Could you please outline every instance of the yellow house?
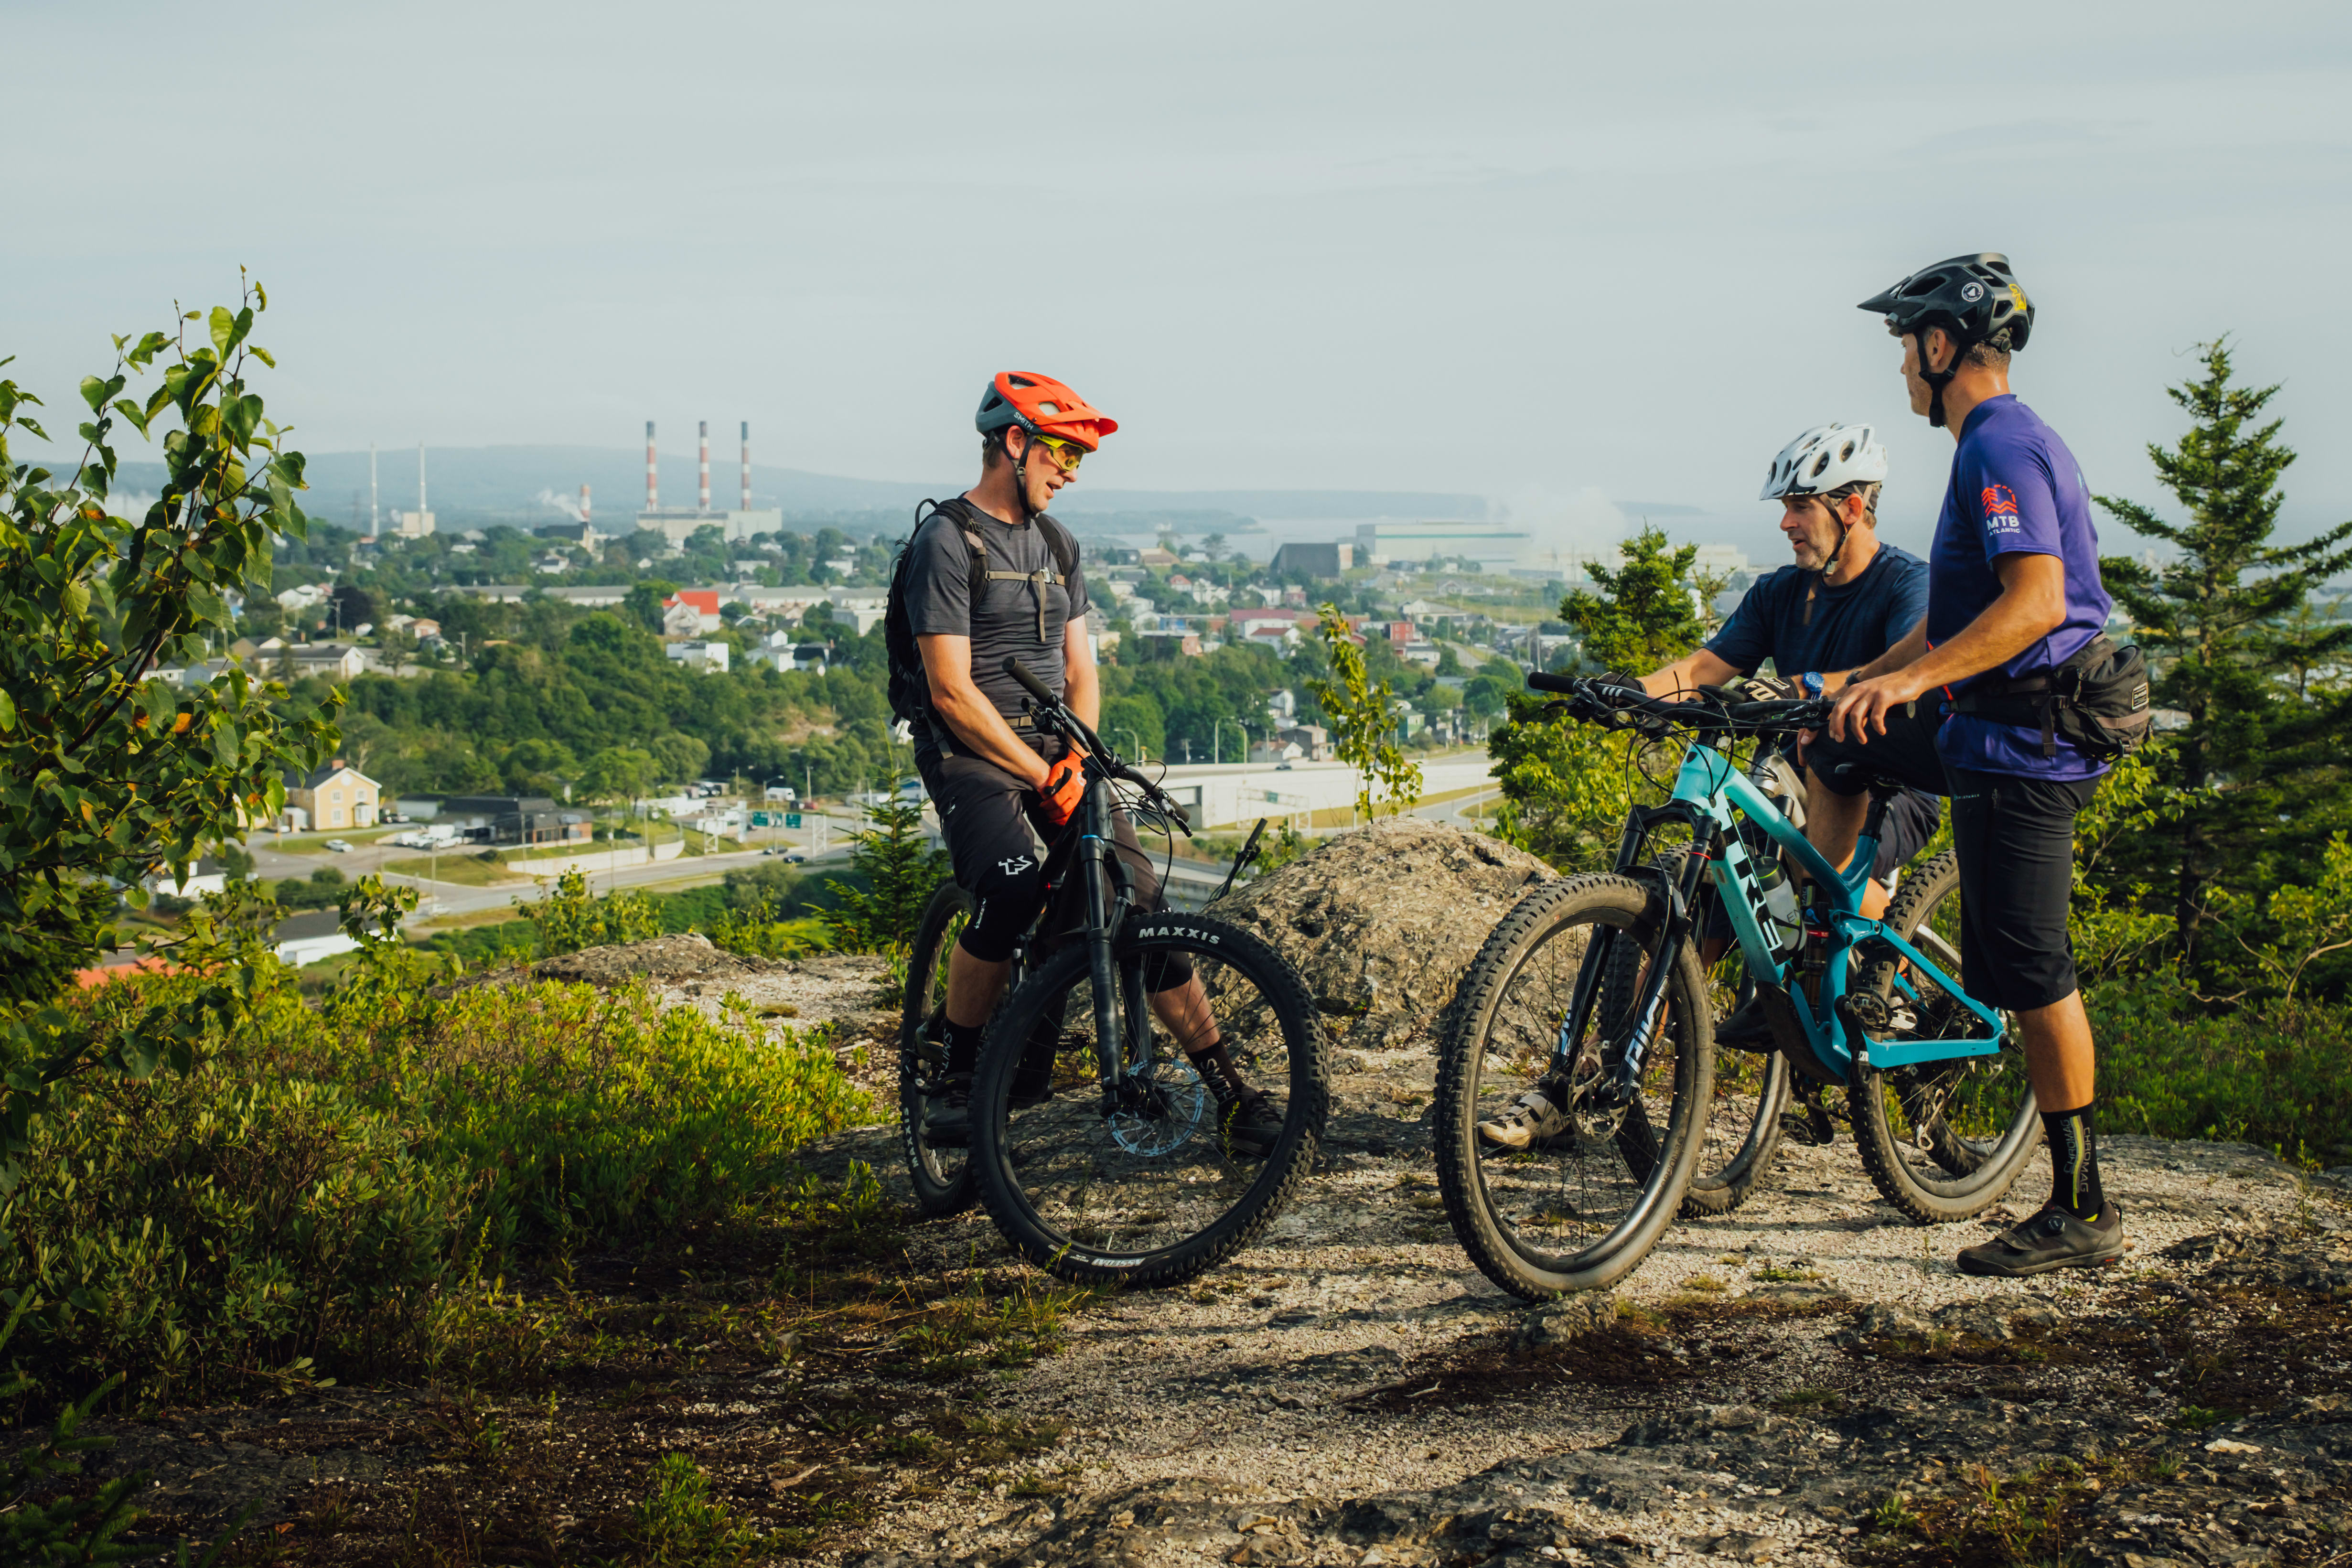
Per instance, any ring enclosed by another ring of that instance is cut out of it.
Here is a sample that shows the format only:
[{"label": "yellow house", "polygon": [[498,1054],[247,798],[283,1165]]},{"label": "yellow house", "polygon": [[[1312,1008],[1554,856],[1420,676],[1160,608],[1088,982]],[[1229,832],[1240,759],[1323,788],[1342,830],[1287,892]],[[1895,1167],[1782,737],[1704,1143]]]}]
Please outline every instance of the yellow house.
[{"label": "yellow house", "polygon": [[288,773],[286,805],[304,810],[313,829],[365,828],[377,822],[381,786],[338,758],[306,775]]}]

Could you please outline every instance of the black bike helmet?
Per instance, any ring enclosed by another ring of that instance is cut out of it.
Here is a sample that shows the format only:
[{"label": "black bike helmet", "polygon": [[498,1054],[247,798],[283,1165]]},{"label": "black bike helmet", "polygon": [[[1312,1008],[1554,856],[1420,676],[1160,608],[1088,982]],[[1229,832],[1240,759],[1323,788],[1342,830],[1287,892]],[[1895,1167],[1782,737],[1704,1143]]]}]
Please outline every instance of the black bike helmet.
[{"label": "black bike helmet", "polygon": [[1954,336],[1958,349],[1951,369],[1939,373],[1921,372],[1932,390],[1930,421],[1943,426],[1942,393],[1967,351],[2006,332],[2006,346],[2014,352],[2026,346],[2034,311],[2005,254],[1981,253],[1954,258],[1923,269],[1862,302],[1857,308],[1885,316],[1896,334],[1909,334],[1939,325]]}]

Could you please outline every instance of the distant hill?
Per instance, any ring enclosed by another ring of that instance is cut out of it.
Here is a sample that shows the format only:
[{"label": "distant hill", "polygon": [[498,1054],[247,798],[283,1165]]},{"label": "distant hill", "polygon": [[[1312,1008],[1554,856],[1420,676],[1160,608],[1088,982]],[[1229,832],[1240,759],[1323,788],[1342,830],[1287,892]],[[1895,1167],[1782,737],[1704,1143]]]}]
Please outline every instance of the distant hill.
[{"label": "distant hill", "polygon": [[[513,446],[426,449],[427,500],[437,515],[522,521],[556,519],[585,481],[592,486],[593,514],[602,525],[615,525],[642,508],[645,475],[642,451],[587,447]],[[1059,510],[1070,513],[1231,514],[1264,519],[1484,518],[1485,499],[1471,495],[1330,490],[1163,491],[1072,489]],[[945,476],[924,483],[857,479],[753,464],[753,505],[801,515],[910,510],[919,500],[959,492],[969,479]],[[309,453],[306,510],[322,521],[346,525],[366,515],[369,453]],[[416,451],[384,449],[377,455],[378,499],[383,514],[415,508]],[[691,506],[697,497],[694,458],[663,454],[660,499],[667,507]],[[732,450],[714,448],[711,475],[713,505],[724,509],[738,503],[740,475]],[[151,492],[160,488],[164,472],[161,464],[124,463],[120,485]]]}]

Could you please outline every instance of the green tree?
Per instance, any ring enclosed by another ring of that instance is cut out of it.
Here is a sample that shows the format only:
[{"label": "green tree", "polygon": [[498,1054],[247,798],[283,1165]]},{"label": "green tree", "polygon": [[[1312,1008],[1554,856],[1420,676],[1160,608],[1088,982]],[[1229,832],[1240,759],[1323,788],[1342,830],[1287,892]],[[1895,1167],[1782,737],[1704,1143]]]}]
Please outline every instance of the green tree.
[{"label": "green tree", "polygon": [[829,878],[827,884],[836,906],[824,916],[838,947],[848,952],[881,952],[901,948],[911,942],[926,902],[947,869],[947,858],[924,841],[919,805],[894,802],[869,808],[869,826],[852,835],[851,866],[860,880],[855,883]]},{"label": "green tree", "polygon": [[663,579],[648,578],[640,581],[632,586],[625,596],[622,607],[625,614],[644,629],[657,634],[664,630],[664,602],[675,596],[678,585]]},{"label": "green tree", "polygon": [[[1641,776],[1635,765],[1642,742],[1630,732],[1603,731],[1542,716],[1542,701],[1515,688],[1504,694],[1510,718],[1489,735],[1488,748],[1505,800],[1498,833],[1565,870],[1592,869],[1611,863],[1626,811],[1634,804]],[[1696,546],[1674,547],[1663,532],[1646,524],[1636,538],[1624,542],[1620,567],[1587,566],[1601,593],[1574,590],[1563,599],[1559,614],[1582,637],[1585,665],[1642,673],[1683,657],[1706,635],[1700,607],[1716,586],[1692,574]]]},{"label": "green tree", "polygon": [[1330,672],[1328,677],[1308,676],[1304,681],[1332,727],[1338,756],[1359,771],[1360,780],[1356,807],[1368,822],[1375,818],[1377,800],[1385,800],[1392,813],[1399,813],[1421,797],[1422,777],[1418,763],[1407,760],[1397,743],[1393,689],[1387,679],[1371,684],[1365,653],[1335,605],[1322,605],[1317,630]]},{"label": "green tree", "polygon": [[[207,635],[234,636],[226,595],[268,574],[275,540],[301,534],[302,456],[287,448],[247,378],[254,362],[273,363],[248,337],[267,299],[255,284],[236,309],[187,313],[173,331],[117,339],[110,374],[83,379],[79,457],[65,473],[16,460],[7,446],[15,432],[51,438],[27,411],[41,400],[12,381],[0,380],[0,1184],[5,1184],[53,1085],[88,1064],[47,1005],[73,972],[116,944],[110,878],[140,905],[139,876],[160,863],[180,877],[204,847],[233,837],[242,818],[272,818],[284,802],[283,772],[314,767],[330,753],[334,732],[320,714],[281,718],[268,692],[238,669],[189,690],[148,677],[160,666],[204,658]],[[105,1050],[106,1063],[143,1074],[163,1060],[186,1068],[205,1018],[235,1014],[242,974],[227,971],[184,1010],[155,1013]],[[136,522],[110,513],[118,422],[161,444],[167,471],[161,496]],[[131,378],[163,363],[160,384],[142,401],[123,395]]]},{"label": "green tree", "polygon": [[627,801],[650,794],[656,784],[657,770],[654,757],[645,750],[633,747],[609,747],[591,756],[580,782],[581,792],[590,800]]},{"label": "green tree", "polygon": [[1681,658],[1702,640],[1706,629],[1702,609],[1709,597],[1708,583],[1692,574],[1697,546],[1674,547],[1662,531],[1645,524],[1636,538],[1623,542],[1622,563],[1614,569],[1591,563],[1585,569],[1602,592],[1574,589],[1561,602],[1560,616],[1579,635],[1586,664],[1607,669],[1643,674]]},{"label": "green tree", "polygon": [[712,750],[707,743],[690,735],[673,731],[656,737],[649,749],[664,779],[688,783],[699,778],[709,763]]},{"label": "green tree", "polygon": [[2221,889],[2239,894],[2284,880],[2286,866],[2314,859],[2345,813],[2339,756],[2347,726],[2341,693],[2314,688],[2309,673],[2338,663],[2352,642],[2352,624],[2308,615],[2311,590],[2352,565],[2352,521],[2296,545],[2276,542],[2280,479],[2296,455],[2277,439],[2283,421],[2261,417],[2279,388],[2235,386],[2226,339],[2201,345],[2203,376],[2168,391],[2193,422],[2174,447],[2148,445],[2159,483],[2178,499],[2188,521],[2169,522],[2142,503],[2101,495],[2097,503],[2136,532],[2176,546],[2179,558],[2158,568],[2117,557],[2102,561],[2103,578],[2135,623],[2137,638],[2154,664],[2153,700],[2185,719],[2162,753],[2158,831],[2139,836],[2126,874],[2152,875],[2169,902],[2184,956],[2201,966],[2208,910]]}]

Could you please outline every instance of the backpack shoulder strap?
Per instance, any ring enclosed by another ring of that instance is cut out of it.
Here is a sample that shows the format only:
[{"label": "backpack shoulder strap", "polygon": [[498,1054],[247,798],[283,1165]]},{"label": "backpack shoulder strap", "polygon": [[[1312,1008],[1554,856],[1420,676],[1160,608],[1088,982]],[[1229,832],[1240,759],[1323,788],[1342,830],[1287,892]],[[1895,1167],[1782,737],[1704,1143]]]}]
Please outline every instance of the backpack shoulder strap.
[{"label": "backpack shoulder strap", "polygon": [[1049,514],[1041,513],[1037,520],[1058,569],[1065,588],[1076,573],[1077,561],[1077,548],[1074,539],[1066,527]]}]

